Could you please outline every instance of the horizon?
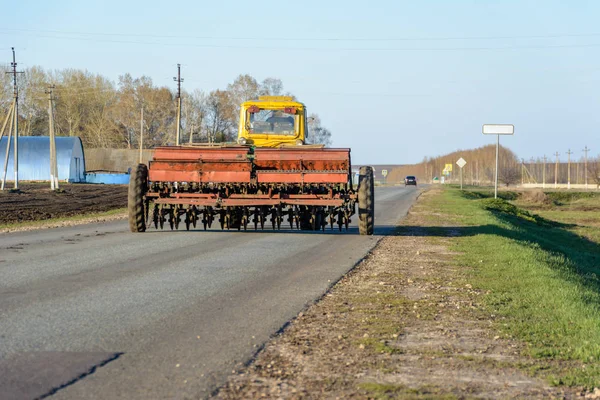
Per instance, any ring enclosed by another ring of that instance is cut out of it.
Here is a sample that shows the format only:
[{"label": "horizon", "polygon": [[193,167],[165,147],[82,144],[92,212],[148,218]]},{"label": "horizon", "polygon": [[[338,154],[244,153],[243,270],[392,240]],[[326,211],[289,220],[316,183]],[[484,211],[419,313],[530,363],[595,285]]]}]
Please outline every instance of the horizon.
[{"label": "horizon", "polygon": [[323,125],[332,132],[333,147],[351,147],[354,159],[362,164],[413,164],[430,157],[494,143],[495,139],[480,134],[483,123],[514,123],[515,136],[500,141],[522,158],[541,157],[558,151],[564,159],[569,148],[573,159],[583,157],[582,148],[591,147],[590,156],[600,152],[593,142],[599,122],[597,87],[600,69],[596,47],[600,47],[596,17],[600,9],[600,3],[567,4],[557,1],[545,2],[542,8],[534,1],[512,1],[495,4],[462,1],[449,4],[439,1],[412,3],[379,2],[368,7],[348,6],[348,2],[326,4],[308,1],[303,8],[266,2],[265,7],[231,7],[226,4],[201,5],[183,2],[179,7],[187,13],[165,20],[163,9],[142,2],[90,4],[67,1],[55,5],[36,2],[33,8],[21,3],[9,11],[10,21],[0,30],[3,40],[1,62],[12,62],[10,47],[15,46],[19,70],[37,65],[47,70],[77,68],[100,74],[115,82],[120,74],[151,77],[155,85],[173,89],[177,62],[182,64],[183,87],[188,91],[223,89],[239,75],[248,73],[260,81],[268,77],[281,78],[285,88],[321,117]]}]

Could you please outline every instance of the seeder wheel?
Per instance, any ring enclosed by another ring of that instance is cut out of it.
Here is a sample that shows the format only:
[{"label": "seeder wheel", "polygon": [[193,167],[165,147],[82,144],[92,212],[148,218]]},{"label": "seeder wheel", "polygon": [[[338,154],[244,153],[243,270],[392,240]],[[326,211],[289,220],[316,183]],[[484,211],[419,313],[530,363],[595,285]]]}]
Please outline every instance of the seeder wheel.
[{"label": "seeder wheel", "polygon": [[374,186],[373,171],[372,167],[366,166],[360,167],[359,176],[358,203],[359,207],[359,231],[361,235],[372,235],[374,230]]},{"label": "seeder wheel", "polygon": [[146,164],[138,164],[132,172],[130,176],[128,195],[128,204],[129,226],[131,232],[144,232],[146,229],[145,208],[145,196],[147,189],[148,170]]}]

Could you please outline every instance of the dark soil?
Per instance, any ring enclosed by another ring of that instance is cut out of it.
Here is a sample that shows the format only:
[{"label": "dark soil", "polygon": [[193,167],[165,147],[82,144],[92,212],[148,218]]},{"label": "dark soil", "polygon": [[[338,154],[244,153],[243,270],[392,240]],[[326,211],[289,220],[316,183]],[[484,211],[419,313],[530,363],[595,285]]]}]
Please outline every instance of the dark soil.
[{"label": "dark soil", "polygon": [[[19,191],[13,191],[9,189],[0,192],[0,225],[33,221],[40,221],[55,218],[60,218],[108,211],[127,207],[127,185],[121,185],[61,184],[59,190],[51,191],[48,184],[30,184],[20,184]],[[13,187],[9,182],[8,188]]]}]

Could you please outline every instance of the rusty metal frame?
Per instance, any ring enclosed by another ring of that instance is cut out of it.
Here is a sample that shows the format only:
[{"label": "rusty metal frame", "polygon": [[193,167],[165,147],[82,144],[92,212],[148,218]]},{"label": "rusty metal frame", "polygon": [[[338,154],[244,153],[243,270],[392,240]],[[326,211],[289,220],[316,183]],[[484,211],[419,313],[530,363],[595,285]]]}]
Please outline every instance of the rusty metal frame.
[{"label": "rusty metal frame", "polygon": [[[207,184],[295,184],[300,185],[327,184],[334,185],[351,183],[350,149],[345,148],[337,149],[304,147],[282,148],[251,148],[246,146],[231,145],[215,147],[160,147],[155,150],[153,159],[149,164],[149,182],[179,182]],[[357,200],[357,194],[334,194],[331,189],[328,194],[246,194],[229,194],[225,195],[200,193],[180,192],[170,193],[148,192],[145,197],[157,204],[206,206],[211,207],[239,207],[300,205],[311,206],[328,206],[339,207],[350,201]]]},{"label": "rusty metal frame", "polygon": [[243,207],[289,205],[320,206],[331,206],[338,207],[351,200],[357,200],[357,194],[351,194],[343,195],[339,194],[333,195],[328,194],[324,195],[314,194],[278,194],[270,195],[258,194],[254,195],[250,194],[233,194],[228,197],[222,197],[217,194],[211,193],[174,193],[165,195],[164,193],[156,192],[147,192],[146,197],[150,199],[156,204],[187,205],[207,206],[216,207],[234,207],[238,206]]}]

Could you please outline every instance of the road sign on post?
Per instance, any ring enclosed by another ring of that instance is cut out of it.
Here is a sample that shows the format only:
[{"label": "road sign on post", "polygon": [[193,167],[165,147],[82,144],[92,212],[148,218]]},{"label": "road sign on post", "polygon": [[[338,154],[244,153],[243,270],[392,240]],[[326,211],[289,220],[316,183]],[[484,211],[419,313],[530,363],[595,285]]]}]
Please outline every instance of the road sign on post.
[{"label": "road sign on post", "polygon": [[463,190],[463,168],[466,164],[467,163],[462,157],[455,163],[459,166],[460,170],[460,182],[461,190]]},{"label": "road sign on post", "polygon": [[495,182],[495,198],[497,198],[498,188],[498,184],[499,152],[499,139],[500,135],[514,135],[514,125],[510,124],[484,124],[481,132],[485,135],[497,135],[496,156]]}]

